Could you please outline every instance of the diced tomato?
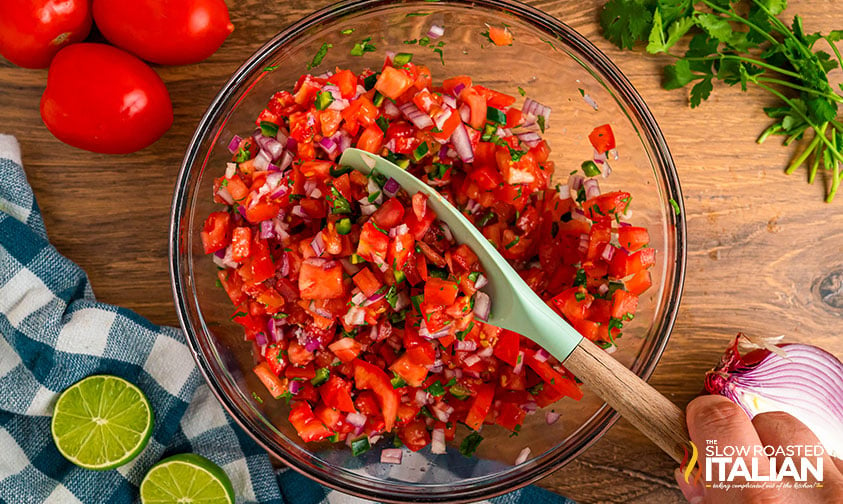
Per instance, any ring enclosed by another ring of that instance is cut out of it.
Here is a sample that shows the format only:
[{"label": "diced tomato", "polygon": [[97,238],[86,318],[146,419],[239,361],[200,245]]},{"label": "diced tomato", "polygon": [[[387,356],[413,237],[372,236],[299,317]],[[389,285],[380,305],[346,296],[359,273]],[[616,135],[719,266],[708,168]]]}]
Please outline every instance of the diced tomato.
[{"label": "diced tomato", "polygon": [[459,94],[454,91],[460,91],[464,88],[471,87],[472,85],[472,81],[471,77],[467,76],[455,76],[457,77],[449,78],[444,80],[442,86],[444,92],[451,94]]},{"label": "diced tomato", "polygon": [[273,398],[278,399],[286,392],[286,383],[274,373],[266,362],[261,362],[254,368],[254,372],[267,389]]},{"label": "diced tomato", "polygon": [[494,349],[494,355],[511,366],[515,367],[518,363],[518,359],[520,348],[520,336],[518,333],[505,329],[501,332]]},{"label": "diced tomato", "polygon": [[413,251],[415,241],[412,234],[408,233],[397,235],[390,243],[388,254],[388,265],[397,271],[401,271]]},{"label": "diced tomato", "polygon": [[353,360],[354,368],[354,376],[355,384],[358,389],[369,389],[373,391],[377,398],[383,415],[387,432],[391,431],[395,421],[399,401],[396,393],[387,374],[381,368],[359,359]]},{"label": "diced tomato", "polygon": [[343,269],[339,262],[320,259],[308,259],[301,264],[298,286],[301,297],[305,299],[331,299],[345,296],[345,291],[343,281]]},{"label": "diced tomato", "polygon": [[473,87],[484,96],[486,96],[487,106],[500,109],[504,109],[512,105],[515,101],[515,97],[510,95],[504,94],[482,86],[477,85]]},{"label": "diced tomato", "polygon": [[330,407],[345,412],[355,412],[354,404],[351,395],[351,388],[352,384],[334,374],[329,377],[328,381],[319,387],[319,393],[324,403]]},{"label": "diced tomato", "polygon": [[352,279],[354,283],[363,293],[367,298],[371,297],[382,287],[382,283],[378,280],[369,268],[365,267],[358,272],[358,273],[354,275]]},{"label": "diced tomato", "polygon": [[210,254],[220,250],[225,249],[228,245],[228,237],[231,220],[230,215],[226,212],[214,212],[209,215],[204,224],[201,234],[201,238],[205,254]]},{"label": "diced tomato", "polygon": [[373,153],[379,153],[383,142],[384,134],[380,127],[376,125],[372,125],[367,127],[360,136],[357,142],[357,148]]},{"label": "diced tomato", "polygon": [[397,433],[398,437],[405,446],[412,451],[415,452],[423,448],[429,444],[431,439],[424,420],[420,419],[415,419],[400,428]]},{"label": "diced tomato", "polygon": [[608,123],[597,127],[589,134],[589,139],[592,145],[598,153],[604,153],[616,147],[614,135],[611,127]]},{"label": "diced tomato", "polygon": [[616,278],[623,278],[637,273],[655,265],[655,249],[645,248],[636,252],[629,254],[622,250],[617,250],[612,259],[609,269],[609,274]]},{"label": "diced tomato", "polygon": [[497,415],[495,419],[495,423],[510,431],[514,431],[521,426],[526,415],[526,411],[516,404],[511,402],[503,402],[498,409]]},{"label": "diced tomato", "polygon": [[390,369],[403,378],[410,386],[417,387],[421,386],[428,374],[428,366],[432,365],[434,361],[433,356],[430,352],[433,348],[428,345],[420,345],[410,348],[390,366]]},{"label": "diced tomato", "polygon": [[502,27],[493,26],[489,26],[488,33],[489,37],[495,45],[500,46],[507,46],[512,45],[513,37],[506,26]]},{"label": "diced tomato", "polygon": [[387,233],[377,228],[371,221],[367,221],[362,228],[360,235],[360,239],[357,250],[357,254],[367,260],[372,261],[375,256],[386,259],[389,243],[389,238]]},{"label": "diced tomato", "polygon": [[459,93],[460,100],[468,106],[470,111],[470,117],[468,124],[475,129],[482,129],[486,122],[487,106],[486,97],[475,89],[471,87],[466,87]]},{"label": "diced tomato", "polygon": [[494,397],[495,387],[491,384],[481,384],[476,387],[476,394],[473,399],[471,407],[467,415],[464,423],[470,428],[474,430],[479,430],[490,411]]},{"label": "diced tomato", "polygon": [[594,297],[586,291],[583,287],[572,287],[551,298],[551,301],[558,311],[566,317],[570,321],[584,319],[587,311]]},{"label": "diced tomato", "polygon": [[302,440],[306,442],[318,441],[331,436],[334,433],[324,425],[314,414],[309,404],[305,401],[299,401],[297,405],[291,409],[288,419],[294,427]]},{"label": "diced tomato", "polygon": [[631,196],[628,192],[616,191],[596,196],[583,202],[583,209],[587,217],[593,221],[607,221],[612,219],[617,215],[623,214],[627,210]]},{"label": "diced tomato", "polygon": [[233,261],[242,261],[251,255],[251,242],[252,230],[248,227],[235,227],[232,233],[231,253]]},{"label": "diced tomato", "polygon": [[628,316],[634,316],[638,305],[638,296],[618,288],[613,294],[612,301],[612,317],[616,319],[623,319]]},{"label": "diced tomato", "polygon": [[633,275],[630,279],[624,281],[625,288],[631,293],[639,296],[649,288],[652,284],[650,272],[646,270],[641,270]]},{"label": "diced tomato", "polygon": [[622,247],[629,251],[635,251],[648,244],[650,240],[648,230],[642,227],[626,226],[621,226],[618,230],[618,241]]},{"label": "diced tomato", "polygon": [[328,82],[335,84],[339,88],[342,98],[347,99],[347,100],[353,98],[356,92],[357,79],[352,71],[346,69],[344,70],[338,71],[328,78]]},{"label": "diced tomato", "polygon": [[401,223],[404,217],[404,208],[402,204],[397,198],[393,197],[384,202],[372,215],[372,218],[381,229],[388,230]]},{"label": "diced tomato", "polygon": [[359,355],[362,349],[362,345],[353,338],[340,338],[328,346],[328,349],[332,351],[342,362],[351,362]]},{"label": "diced tomato", "polygon": [[426,282],[424,290],[424,295],[425,303],[437,305],[449,305],[453,303],[459,291],[458,284],[454,282],[435,277],[431,277]]},{"label": "diced tomato", "polygon": [[413,81],[404,71],[396,69],[390,66],[388,66],[383,69],[376,82],[375,89],[387,98],[397,99],[413,85]]}]

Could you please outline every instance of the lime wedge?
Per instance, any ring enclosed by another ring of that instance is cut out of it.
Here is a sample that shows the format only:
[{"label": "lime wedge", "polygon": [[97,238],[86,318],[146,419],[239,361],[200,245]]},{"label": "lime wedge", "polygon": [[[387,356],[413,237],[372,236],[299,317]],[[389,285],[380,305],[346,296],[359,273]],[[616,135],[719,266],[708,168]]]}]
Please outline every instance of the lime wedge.
[{"label": "lime wedge", "polygon": [[53,439],[60,453],[67,459],[80,467],[96,470],[108,470],[125,464],[138,455],[146,445],[152,432],[153,416],[151,406],[142,391],[135,385],[119,377],[107,375],[94,375],[81,380],[62,392],[55,406],[51,426]]},{"label": "lime wedge", "polygon": [[168,503],[215,504],[235,504],[234,491],[230,479],[221,468],[206,458],[195,454],[187,453],[172,456],[153,466],[143,479],[140,488],[141,504]]}]

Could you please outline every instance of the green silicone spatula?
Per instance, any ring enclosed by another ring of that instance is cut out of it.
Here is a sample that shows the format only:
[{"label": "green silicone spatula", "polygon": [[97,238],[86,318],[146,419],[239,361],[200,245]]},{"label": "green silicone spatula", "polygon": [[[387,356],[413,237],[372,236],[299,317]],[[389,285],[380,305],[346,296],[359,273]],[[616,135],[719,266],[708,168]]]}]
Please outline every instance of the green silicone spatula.
[{"label": "green silicone spatula", "polygon": [[429,186],[398,166],[379,156],[357,149],[351,148],[345,150],[340,159],[340,164],[368,174],[373,170],[395,181],[411,195],[419,192],[428,196],[428,204],[436,213],[439,219],[450,227],[456,240],[469,246],[478,256],[489,282],[482,290],[491,298],[491,312],[487,323],[517,332],[535,341],[561,362],[593,391],[679,463],[682,459],[689,440],[683,412],[676,406],[632,372],[581,335],[537,296],[482,234],[454,207]]}]

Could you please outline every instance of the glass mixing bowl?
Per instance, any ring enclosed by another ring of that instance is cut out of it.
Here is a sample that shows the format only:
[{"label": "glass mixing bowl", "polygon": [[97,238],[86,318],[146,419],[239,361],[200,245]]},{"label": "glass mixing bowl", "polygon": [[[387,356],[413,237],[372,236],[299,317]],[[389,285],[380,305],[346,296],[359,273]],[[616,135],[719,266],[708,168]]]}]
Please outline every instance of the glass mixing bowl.
[{"label": "glass mixing bowl", "polygon": [[[377,449],[355,458],[348,449],[304,446],[286,419],[287,405],[271,399],[253,373],[251,346],[243,342],[242,328],[229,320],[233,308],[224,292],[215,286],[216,267],[203,253],[199,235],[205,216],[220,207],[211,201],[213,179],[221,175],[230,156],[227,145],[233,134],[248,134],[254,129],[255,119],[275,90],[291,89],[324,42],[333,44],[315,74],[338,66],[356,71],[381,65],[386,51],[414,52],[414,61],[430,66],[436,83],[449,76],[468,74],[477,83],[518,96],[518,87],[552,109],[547,132],[558,180],[563,180],[593,153],[587,135],[597,125],[611,123],[615,133],[620,159],[612,162],[614,173],[600,182],[604,190],[623,189],[633,194],[631,223],[649,227],[652,245],[658,252],[652,287],[643,295],[634,321],[628,324],[615,357],[645,379],[650,376],[666,344],[677,313],[684,273],[686,240],[683,213],[675,213],[671,200],[681,207],[682,199],[676,172],[662,133],[638,93],[607,57],[571,28],[534,8],[513,1],[368,1],[345,1],[315,13],[284,30],[247,59],[218,93],[200,122],[187,151],[177,181],[170,234],[171,276],[177,310],[197,364],[212,390],[234,419],[267,451],[296,470],[330,487],[379,501],[472,501],[508,492],[538,479],[567,463],[597,440],[615,421],[618,415],[588,390],[580,402],[565,399],[553,407],[563,415],[560,421],[548,427],[543,412],[528,416],[518,437],[498,427],[487,426],[475,458],[465,458],[458,451],[458,443],[466,434],[464,425],[445,455],[432,455],[428,447],[414,454],[406,451],[401,465],[380,464]],[[513,46],[496,47],[482,36],[485,24],[507,24],[515,39]],[[433,48],[403,43],[424,36],[433,23],[445,27],[441,57]],[[350,49],[367,36],[378,50],[359,56],[350,56]],[[518,466],[512,464],[523,447],[531,447],[531,458]],[[262,403],[253,399],[253,392],[266,398]],[[340,31],[355,28],[350,35]]]}]

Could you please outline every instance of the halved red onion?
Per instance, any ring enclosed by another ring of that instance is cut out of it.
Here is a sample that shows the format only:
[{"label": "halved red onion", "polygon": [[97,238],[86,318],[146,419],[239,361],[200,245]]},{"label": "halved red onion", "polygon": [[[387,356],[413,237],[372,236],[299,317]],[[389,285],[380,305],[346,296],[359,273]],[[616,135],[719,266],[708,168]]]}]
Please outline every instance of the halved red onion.
[{"label": "halved red onion", "polygon": [[583,181],[583,186],[585,190],[585,195],[587,200],[596,197],[600,195],[601,193],[598,181],[594,178],[590,178]]},{"label": "halved red onion", "polygon": [[531,453],[531,449],[528,447],[524,447],[521,451],[515,461],[515,465],[519,465],[523,463],[527,460]]},{"label": "halved red onion", "polygon": [[444,35],[444,27],[436,24],[432,24],[427,33],[429,38],[434,39],[438,38]]},{"label": "halved red onion", "polygon": [[356,412],[352,412],[347,414],[346,421],[350,424],[356,427],[363,427],[367,420],[367,416]]},{"label": "halved red onion", "polygon": [[237,135],[234,135],[228,145],[228,150],[233,154],[238,151],[239,146],[242,141],[241,137]]},{"label": "halved red onion", "polygon": [[445,454],[446,452],[445,436],[444,429],[438,428],[433,430],[431,440],[431,454]]},{"label": "halved red onion", "polygon": [[402,449],[398,448],[388,448],[382,450],[381,453],[380,462],[386,464],[402,464],[403,453]]},{"label": "halved red onion", "polygon": [[460,123],[451,135],[450,139],[455,149],[461,160],[465,163],[472,163],[474,160],[474,154],[470,139],[467,132],[464,124]]},{"label": "halved red onion", "polygon": [[491,301],[488,295],[480,290],[475,293],[475,300],[473,312],[479,319],[483,321],[487,321],[490,313],[491,307]]},{"label": "halved red onion", "polygon": [[551,425],[558,421],[561,415],[555,411],[551,410],[546,412],[546,424]]},{"label": "halved red onion", "polygon": [[400,110],[410,122],[411,122],[419,129],[425,129],[434,125],[433,121],[430,116],[422,111],[411,101],[399,107]]}]

